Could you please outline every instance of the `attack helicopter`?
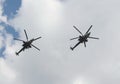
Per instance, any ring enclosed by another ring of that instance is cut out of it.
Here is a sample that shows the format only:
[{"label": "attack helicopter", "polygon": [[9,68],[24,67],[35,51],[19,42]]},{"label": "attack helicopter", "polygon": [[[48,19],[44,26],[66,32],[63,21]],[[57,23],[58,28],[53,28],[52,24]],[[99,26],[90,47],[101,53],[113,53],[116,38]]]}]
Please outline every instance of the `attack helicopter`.
[{"label": "attack helicopter", "polygon": [[34,39],[34,38],[30,40],[28,40],[28,36],[26,30],[24,28],[24,32],[26,37],[26,41],[20,39],[14,38],[14,40],[21,41],[23,42],[22,47],[23,47],[20,51],[16,52],[16,55],[19,55],[20,52],[25,50],[26,49],[32,48],[33,47],[38,50],[40,51],[41,50],[34,45],[32,43],[37,40],[43,37],[39,37]]},{"label": "attack helicopter", "polygon": [[74,50],[80,43],[84,43],[85,48],[86,46],[86,42],[88,42],[88,38],[93,39],[100,39],[96,37],[92,37],[90,36],[91,32],[89,32],[92,27],[92,25],[91,25],[88,30],[87,30],[85,34],[83,34],[76,26],[72,26],[81,34],[79,36],[71,39],[69,40],[73,40],[78,39],[78,43],[73,47],[70,47],[71,50]]}]

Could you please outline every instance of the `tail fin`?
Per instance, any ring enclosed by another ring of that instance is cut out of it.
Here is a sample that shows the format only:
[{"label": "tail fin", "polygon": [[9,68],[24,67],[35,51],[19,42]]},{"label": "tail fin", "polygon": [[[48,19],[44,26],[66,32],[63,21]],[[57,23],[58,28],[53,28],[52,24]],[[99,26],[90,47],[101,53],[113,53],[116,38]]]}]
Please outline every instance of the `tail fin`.
[{"label": "tail fin", "polygon": [[71,47],[69,48],[73,51],[74,48]]},{"label": "tail fin", "polygon": [[15,52],[16,55],[19,55],[19,53]]}]

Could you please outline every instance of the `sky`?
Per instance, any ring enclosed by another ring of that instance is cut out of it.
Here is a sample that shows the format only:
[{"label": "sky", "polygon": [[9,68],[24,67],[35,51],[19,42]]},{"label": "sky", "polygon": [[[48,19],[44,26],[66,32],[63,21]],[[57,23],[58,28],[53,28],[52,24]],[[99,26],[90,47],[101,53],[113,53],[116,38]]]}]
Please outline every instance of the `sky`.
[{"label": "sky", "polygon": [[[120,1],[118,0],[59,0],[11,0],[0,0],[0,75],[0,84],[120,84],[120,51],[119,53],[120,47],[120,32],[119,34],[120,28],[120,10],[119,12],[120,4],[119,6]],[[72,51],[70,50],[70,46],[74,46],[78,40],[70,41],[70,39],[79,35],[79,34],[73,27],[74,24],[81,32],[85,33],[90,26],[90,25],[94,25],[91,30],[91,36],[99,37],[99,40],[95,40],[89,39],[87,43],[86,49],[82,43]],[[43,37],[33,43],[33,44],[40,48],[40,52],[33,48],[21,52],[19,56],[16,56],[15,53],[21,49],[22,42],[16,41],[12,38],[17,38],[21,39],[26,40],[24,32],[24,29],[26,29],[29,39],[35,38],[41,36]]]}]

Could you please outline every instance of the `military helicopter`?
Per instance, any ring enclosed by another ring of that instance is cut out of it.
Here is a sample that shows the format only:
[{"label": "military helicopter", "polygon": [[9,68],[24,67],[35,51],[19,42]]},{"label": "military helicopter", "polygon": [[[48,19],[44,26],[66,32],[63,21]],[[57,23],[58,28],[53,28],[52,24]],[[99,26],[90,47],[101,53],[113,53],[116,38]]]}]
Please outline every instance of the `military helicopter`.
[{"label": "military helicopter", "polygon": [[34,40],[34,38],[30,40],[28,40],[28,36],[25,29],[24,30],[24,31],[27,41],[22,40],[20,39],[14,38],[14,40],[22,41],[24,43],[22,45],[23,47],[20,51],[16,52],[16,55],[19,55],[20,52],[26,50],[24,49],[28,49],[32,47],[33,47],[40,51],[41,50],[32,44],[33,42],[34,41],[35,41],[41,38],[42,37],[35,38]]},{"label": "military helicopter", "polygon": [[88,38],[93,39],[100,39],[95,37],[90,37],[91,32],[89,32],[92,27],[92,24],[84,35],[83,35],[81,31],[79,30],[78,29],[76,26],[72,26],[81,34],[79,36],[71,39],[69,40],[73,40],[78,39],[78,43],[73,47],[70,47],[71,50],[75,50],[73,49],[76,48],[80,43],[84,43],[85,48],[86,46],[86,42],[88,42]]}]

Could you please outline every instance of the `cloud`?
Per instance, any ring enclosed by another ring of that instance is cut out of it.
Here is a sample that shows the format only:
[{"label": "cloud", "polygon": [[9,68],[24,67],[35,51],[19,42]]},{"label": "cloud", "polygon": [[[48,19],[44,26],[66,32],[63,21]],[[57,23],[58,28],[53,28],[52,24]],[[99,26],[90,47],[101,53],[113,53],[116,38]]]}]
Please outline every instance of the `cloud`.
[{"label": "cloud", "polygon": [[12,73],[12,71],[6,64],[5,62],[2,58],[0,59],[1,63],[1,71],[3,75],[9,79],[10,79],[10,80],[15,78],[15,75],[13,71]]},{"label": "cloud", "polygon": [[[16,78],[16,74],[14,70],[13,70],[7,65],[10,65],[6,63],[4,59],[0,58],[0,70],[1,68],[0,72],[1,76],[0,75],[1,80],[0,80],[2,84],[12,84],[12,83],[15,79]],[[7,80],[7,81],[6,82],[6,80]]]},{"label": "cloud", "polygon": [[[6,55],[10,55],[7,59],[10,64],[9,65],[13,71],[18,72],[15,79],[23,84],[34,84],[32,83],[39,84],[75,84],[79,83],[84,84],[112,84],[114,83],[119,84],[120,71],[119,69],[120,65],[119,60],[120,62],[119,53],[119,46],[118,46],[120,41],[119,36],[119,4],[118,0],[114,1],[110,1],[106,0],[99,1],[91,0],[93,1],[85,0],[86,1],[76,0],[74,1],[70,0],[63,4],[63,3],[53,0],[23,0],[22,5],[18,13],[15,18],[9,21],[10,24],[14,26],[18,30],[20,30],[20,38],[25,39],[23,28],[27,30],[29,38],[37,37],[38,36],[42,36],[42,38],[33,43],[42,50],[39,52],[33,48],[21,53],[19,57],[13,55],[15,50],[19,50],[21,48],[17,46],[23,44],[19,42],[13,46],[10,45],[10,40],[12,37],[8,35],[7,44],[9,44],[5,52]],[[82,44],[77,47],[74,52],[70,51],[69,47],[74,45],[74,42],[70,42],[69,39],[80,34],[71,26],[76,25],[83,33],[87,30],[92,23],[94,28],[91,29],[92,35],[100,38],[99,41],[94,40],[89,40],[85,49]],[[16,47],[12,51],[13,47]],[[12,63],[10,61],[11,61],[12,59]]]},{"label": "cloud", "polygon": [[[15,49],[14,46],[15,48],[14,44],[16,43],[13,43],[13,37],[11,33],[10,35],[11,31],[7,31],[7,29],[9,30],[11,26],[9,24],[7,18],[7,16],[3,15],[3,9],[4,11],[3,6],[4,0],[0,0],[0,75],[1,73],[0,78],[0,83],[3,84],[11,84],[16,83],[16,81],[18,82],[16,78],[17,73],[16,72],[14,69],[13,67],[12,69],[12,65],[9,65],[13,62],[10,62],[14,59],[10,58],[15,56],[14,53],[15,52],[14,49]],[[9,28],[7,27],[8,25],[9,27]]]},{"label": "cloud", "polygon": [[2,40],[1,39],[2,43],[1,49],[4,48],[4,49],[3,51],[2,49],[0,55],[3,55],[1,56],[0,57],[0,75],[1,73],[0,78],[0,82],[3,84],[15,84],[16,82],[17,80],[17,83],[19,79],[16,79],[17,73],[13,67],[12,65],[14,64],[12,64],[15,59],[16,55],[15,54],[15,50],[20,47],[16,45],[19,45],[15,43],[13,43],[12,39],[13,41],[13,36],[10,34],[6,33],[6,31],[4,30],[1,32],[5,34],[5,38],[2,34],[1,36]]},{"label": "cloud", "polygon": [[0,49],[1,47],[0,52],[0,75],[1,73],[0,78],[0,82],[3,84],[13,84],[16,80],[16,73],[14,69],[15,68],[12,68],[10,64],[12,64],[12,62],[11,62],[15,56],[14,52],[15,52],[16,49],[15,48],[16,45],[17,48],[16,44],[14,47],[14,43],[12,42],[13,38],[14,37],[10,34],[8,34],[3,26],[1,26],[0,29],[0,41],[1,39],[0,45]]}]

